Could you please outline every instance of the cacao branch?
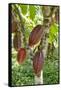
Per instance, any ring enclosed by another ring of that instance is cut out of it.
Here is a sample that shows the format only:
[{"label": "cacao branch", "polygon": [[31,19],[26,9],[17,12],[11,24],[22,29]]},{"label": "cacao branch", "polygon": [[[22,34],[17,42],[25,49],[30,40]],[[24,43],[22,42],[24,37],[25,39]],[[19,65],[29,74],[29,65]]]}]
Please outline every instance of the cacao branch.
[{"label": "cacao branch", "polygon": [[22,16],[19,9],[16,5],[14,5],[16,9],[17,14],[18,13],[21,24],[21,30],[23,35],[23,39],[25,46],[25,48],[29,50],[31,52],[29,53],[32,57],[33,53],[31,49],[27,44],[25,34],[25,30],[22,18]]},{"label": "cacao branch", "polygon": [[20,15],[20,10],[19,9],[15,4],[14,6],[16,9],[16,13],[17,11],[21,24],[21,29],[23,36],[23,40],[26,47],[26,42],[25,31],[24,25],[21,14]]}]

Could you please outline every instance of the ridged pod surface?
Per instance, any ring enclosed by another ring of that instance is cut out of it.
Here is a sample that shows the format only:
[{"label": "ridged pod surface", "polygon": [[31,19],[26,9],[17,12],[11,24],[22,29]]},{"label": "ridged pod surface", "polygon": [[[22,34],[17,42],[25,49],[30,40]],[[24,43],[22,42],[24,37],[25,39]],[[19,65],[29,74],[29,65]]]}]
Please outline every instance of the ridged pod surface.
[{"label": "ridged pod surface", "polygon": [[21,47],[21,36],[20,32],[16,32],[13,39],[13,46],[16,51],[18,51]]},{"label": "ridged pod surface", "polygon": [[43,32],[44,34],[42,25],[37,25],[37,26],[33,28],[32,32],[30,33],[29,40],[29,46],[32,46],[36,44],[40,41],[43,36]]},{"label": "ridged pod surface", "polygon": [[39,77],[40,75],[40,73],[43,67],[44,59],[42,51],[37,51],[39,52],[36,52],[34,57],[33,58],[33,67],[35,75]]},{"label": "ridged pod surface", "polygon": [[26,49],[24,48],[20,48],[19,52],[18,50],[17,59],[18,63],[21,64],[23,63],[26,57]]}]

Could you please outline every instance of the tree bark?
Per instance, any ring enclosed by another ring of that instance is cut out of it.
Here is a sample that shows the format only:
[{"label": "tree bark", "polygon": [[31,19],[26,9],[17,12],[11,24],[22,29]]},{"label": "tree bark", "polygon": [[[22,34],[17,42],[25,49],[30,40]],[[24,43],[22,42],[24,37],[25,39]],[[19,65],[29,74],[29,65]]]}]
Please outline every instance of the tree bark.
[{"label": "tree bark", "polygon": [[[44,61],[47,53],[48,45],[48,38],[44,37],[43,38],[42,46],[44,47],[42,50],[44,58]],[[41,72],[40,77],[35,76],[35,84],[43,84],[43,70],[41,70],[40,74]],[[48,31],[49,34],[49,26],[47,30],[47,28],[45,28],[45,31]]]},{"label": "tree bark", "polygon": [[35,74],[35,85],[39,84],[43,84],[43,70],[41,70],[41,74],[40,77],[37,77]]},{"label": "tree bark", "polygon": [[[44,22],[43,20],[44,29],[45,33],[43,38],[42,40],[42,44],[43,48],[42,51],[44,56],[44,60],[45,60],[47,52],[48,46],[48,40],[49,28],[53,20],[53,17],[58,8],[57,7],[53,8],[53,9],[52,11],[50,6],[46,6],[46,9],[45,9],[44,5],[42,9],[43,10]],[[35,84],[43,84],[43,70],[41,70],[41,72],[40,77],[35,76]],[[47,15],[48,12],[49,15]],[[48,11],[47,13],[45,12]],[[47,34],[47,38],[46,36]],[[44,14],[45,14],[45,15],[44,16]]]}]

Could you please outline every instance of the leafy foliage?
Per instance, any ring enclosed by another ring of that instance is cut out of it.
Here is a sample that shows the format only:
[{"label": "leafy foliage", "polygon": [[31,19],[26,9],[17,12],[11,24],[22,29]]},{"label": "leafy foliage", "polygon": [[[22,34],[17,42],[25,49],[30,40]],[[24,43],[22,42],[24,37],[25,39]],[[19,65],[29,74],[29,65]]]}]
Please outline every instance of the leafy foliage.
[{"label": "leafy foliage", "polygon": [[58,34],[58,25],[55,23],[53,23],[50,28],[49,39],[49,43],[55,42],[56,40],[56,44],[58,44],[57,40]]},{"label": "leafy foliage", "polygon": [[27,6],[25,5],[20,5],[21,11],[24,15],[27,13]]},{"label": "leafy foliage", "polygon": [[52,54],[49,53],[48,55],[48,59],[47,57],[44,63],[44,70],[43,68],[44,74],[43,73],[44,80],[44,84],[58,84],[59,82],[59,67],[58,56],[57,49],[55,49],[54,52],[54,54],[50,53]]},{"label": "leafy foliage", "polygon": [[29,6],[30,18],[33,20],[35,16],[36,12],[35,10],[36,10],[34,6],[32,5],[30,6]]}]

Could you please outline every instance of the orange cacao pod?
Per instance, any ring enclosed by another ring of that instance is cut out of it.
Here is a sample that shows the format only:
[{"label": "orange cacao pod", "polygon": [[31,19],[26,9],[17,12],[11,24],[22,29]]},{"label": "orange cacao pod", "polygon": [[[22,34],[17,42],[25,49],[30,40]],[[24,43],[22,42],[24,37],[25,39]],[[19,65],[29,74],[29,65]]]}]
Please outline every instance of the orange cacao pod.
[{"label": "orange cacao pod", "polygon": [[33,58],[33,66],[34,72],[36,76],[40,76],[40,73],[43,67],[44,59],[42,51],[37,51],[39,52],[36,52],[35,56]]},{"label": "orange cacao pod", "polygon": [[20,32],[16,32],[13,39],[13,46],[16,51],[18,51],[21,47],[21,37]]},{"label": "orange cacao pod", "polygon": [[26,49],[24,48],[20,48],[17,55],[17,59],[19,64],[22,64],[24,61],[26,57]]},{"label": "orange cacao pod", "polygon": [[34,27],[29,37],[29,46],[32,46],[38,43],[41,39],[43,35],[43,29],[41,25],[36,25],[38,26]]}]

